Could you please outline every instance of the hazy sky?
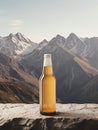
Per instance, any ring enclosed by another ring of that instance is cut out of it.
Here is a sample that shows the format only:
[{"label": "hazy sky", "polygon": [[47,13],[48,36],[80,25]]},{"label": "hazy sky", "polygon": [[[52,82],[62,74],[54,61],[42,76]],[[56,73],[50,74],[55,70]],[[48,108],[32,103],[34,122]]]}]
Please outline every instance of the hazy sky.
[{"label": "hazy sky", "polygon": [[0,36],[4,36],[10,34],[8,33],[13,33],[20,32],[29,37],[32,41],[37,42],[38,42],[44,39],[50,40],[53,37],[58,34],[62,35],[66,37],[72,32],[81,37],[87,37],[98,36],[98,0],[0,0]]}]

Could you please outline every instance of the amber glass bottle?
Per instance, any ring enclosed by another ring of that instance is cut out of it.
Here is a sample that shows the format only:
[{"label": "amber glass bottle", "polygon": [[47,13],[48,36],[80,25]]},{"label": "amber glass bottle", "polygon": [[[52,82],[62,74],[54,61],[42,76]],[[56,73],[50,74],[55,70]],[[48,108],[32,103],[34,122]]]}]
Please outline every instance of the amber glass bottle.
[{"label": "amber glass bottle", "polygon": [[44,54],[43,70],[42,74],[39,80],[39,88],[40,92],[39,90],[40,98],[40,113],[44,115],[55,115],[56,113],[56,80],[53,74],[52,62],[51,55],[52,54]]}]

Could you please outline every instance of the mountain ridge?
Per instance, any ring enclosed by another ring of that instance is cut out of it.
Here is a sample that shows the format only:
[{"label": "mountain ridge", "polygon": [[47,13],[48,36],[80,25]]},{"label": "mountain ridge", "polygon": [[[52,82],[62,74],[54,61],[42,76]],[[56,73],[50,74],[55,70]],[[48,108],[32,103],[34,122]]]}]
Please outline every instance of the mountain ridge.
[{"label": "mountain ridge", "polygon": [[[42,72],[42,64],[44,53],[51,53],[52,55],[53,63],[53,67],[54,73],[56,77],[57,81],[57,96],[63,103],[74,102],[81,102],[81,95],[77,101],[77,99],[79,95],[80,89],[82,92],[82,87],[86,85],[92,78],[98,74],[98,70],[93,68],[84,61],[83,61],[81,57],[67,49],[63,48],[56,43],[54,38],[53,40],[51,40],[49,44],[45,46],[40,50],[35,49],[35,51],[31,53],[26,57],[24,57],[24,59],[22,61],[25,67],[26,66],[29,70],[30,68],[30,72],[34,71],[38,74],[38,78],[39,78]],[[81,61],[82,63],[83,69],[81,66]],[[86,63],[86,65],[83,64]],[[78,93],[77,95],[75,94]],[[78,62],[77,60],[78,58]],[[80,58],[80,62],[79,60]]]},{"label": "mountain ridge", "polygon": [[[3,48],[3,52],[2,49],[0,51],[0,52],[5,54],[0,54],[0,79],[1,83],[6,81],[8,88],[11,85],[7,83],[8,81],[12,82],[17,89],[20,89],[15,86],[16,84],[13,82],[18,82],[18,86],[24,85],[22,84],[24,83],[19,83],[19,81],[26,83],[25,89],[23,91],[23,95],[25,99],[26,94],[25,92],[24,91],[28,89],[28,84],[32,84],[35,88],[36,92],[37,92],[38,88],[38,80],[42,72],[43,60],[43,55],[46,53],[50,53],[52,54],[53,66],[54,73],[56,77],[57,81],[57,98],[59,98],[60,99],[62,103],[68,103],[77,102],[79,103],[87,101],[89,102],[89,100],[93,101],[93,99],[97,102],[96,98],[97,94],[95,90],[97,86],[97,79],[98,71],[97,66],[96,68],[98,62],[95,60],[97,60],[98,40],[97,38],[93,38],[89,39],[89,38],[82,39],[73,33],[72,33],[66,38],[60,35],[57,35],[49,41],[45,39],[39,43],[36,47],[32,49],[32,41],[27,38],[20,33],[15,33],[17,34],[10,34],[7,38],[7,43],[4,42],[4,45],[8,45]],[[22,48],[22,53],[15,54],[17,51],[17,47],[18,47]],[[87,93],[92,90],[94,93],[94,97],[92,98],[91,94]],[[2,48],[3,44],[2,41],[2,37],[0,40],[0,44],[1,48]],[[22,45],[26,45],[31,45],[25,49],[23,47],[25,46],[19,46]],[[30,95],[34,94],[32,90],[32,94],[30,87]],[[6,83],[2,85],[6,86]],[[95,88],[94,90],[93,86],[94,84]],[[17,96],[20,96],[19,92]],[[94,47],[93,45],[92,43],[94,43]],[[16,46],[16,50],[14,50],[15,48]],[[34,93],[37,95],[38,93]],[[14,100],[16,101],[15,97]],[[38,97],[37,100],[38,102]],[[24,101],[27,99],[23,100]]]}]

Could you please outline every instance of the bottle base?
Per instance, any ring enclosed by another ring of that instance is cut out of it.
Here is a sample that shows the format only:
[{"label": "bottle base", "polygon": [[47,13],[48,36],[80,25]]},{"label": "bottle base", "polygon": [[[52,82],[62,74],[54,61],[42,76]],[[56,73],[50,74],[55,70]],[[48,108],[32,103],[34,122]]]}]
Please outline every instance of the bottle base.
[{"label": "bottle base", "polygon": [[56,114],[56,112],[40,112],[40,114],[48,116],[55,116]]}]

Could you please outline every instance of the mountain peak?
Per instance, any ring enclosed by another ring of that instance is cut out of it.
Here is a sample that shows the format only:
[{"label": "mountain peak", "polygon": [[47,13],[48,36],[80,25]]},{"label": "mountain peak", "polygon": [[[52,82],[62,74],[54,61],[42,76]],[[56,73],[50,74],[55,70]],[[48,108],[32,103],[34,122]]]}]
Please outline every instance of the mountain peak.
[{"label": "mountain peak", "polygon": [[23,53],[23,54],[26,53],[24,54],[28,53],[37,47],[36,43],[33,43],[30,39],[26,37],[22,34],[19,32],[15,34],[11,33],[7,36],[2,38],[0,41],[0,52],[9,56],[13,56],[14,57],[15,56],[16,58],[16,55],[19,55]]},{"label": "mountain peak", "polygon": [[58,34],[57,34],[55,38],[58,39],[66,39],[64,37]]},{"label": "mountain peak", "polygon": [[57,38],[62,37],[61,35],[57,34],[56,36]]},{"label": "mountain peak", "polygon": [[19,32],[15,34],[15,37],[19,39],[20,41],[29,42],[33,42],[31,40],[24,35]]},{"label": "mountain peak", "polygon": [[13,37],[14,35],[15,34],[11,33],[7,36],[9,37]]},{"label": "mountain peak", "polygon": [[44,40],[40,42],[38,48],[36,49],[40,49],[39,50],[43,48],[44,46],[48,45],[49,42],[45,39]]},{"label": "mountain peak", "polygon": [[22,35],[22,33],[18,32],[17,31],[16,35]]},{"label": "mountain peak", "polygon": [[48,42],[45,38],[44,40],[39,43],[48,43]]},{"label": "mountain peak", "polygon": [[67,37],[70,38],[78,38],[78,36],[76,34],[72,33]]},{"label": "mountain peak", "polygon": [[23,37],[23,35],[19,32],[18,32],[14,35],[18,37]]}]

